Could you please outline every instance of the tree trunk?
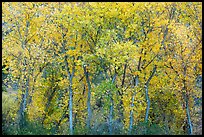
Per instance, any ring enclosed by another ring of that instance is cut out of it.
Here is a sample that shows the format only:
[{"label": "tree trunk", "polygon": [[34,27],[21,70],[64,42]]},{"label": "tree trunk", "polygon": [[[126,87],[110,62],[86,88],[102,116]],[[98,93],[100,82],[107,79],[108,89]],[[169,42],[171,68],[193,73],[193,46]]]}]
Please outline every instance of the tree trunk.
[{"label": "tree trunk", "polygon": [[[72,85],[73,85],[72,83],[75,71],[75,64],[73,64],[72,69],[72,74],[70,71],[70,67],[68,61],[67,62],[68,56],[66,55],[65,54],[64,61],[67,73],[67,78],[69,81],[69,125],[70,135],[73,135],[73,121],[72,117],[73,113],[73,92]],[[62,52],[64,53],[66,52],[65,47],[65,45],[67,41],[65,39],[66,34],[64,34],[62,33],[63,42],[62,43]]]},{"label": "tree trunk", "polygon": [[132,99],[131,108],[132,108],[130,112],[130,119],[129,130],[129,134],[133,133],[132,132],[133,120],[133,112],[134,102],[134,98],[136,94],[136,93],[135,91],[132,97]]},{"label": "tree trunk", "polygon": [[[110,91],[110,105],[109,118],[109,134],[112,135],[112,130],[113,128],[112,126],[113,122],[112,124],[113,118],[113,104],[114,106],[113,101],[112,94]],[[115,73],[112,80],[112,84],[115,82],[117,74]]]},{"label": "tree trunk", "polygon": [[150,106],[150,101],[148,93],[148,85],[145,85],[145,93],[147,105],[145,117],[145,123],[149,122],[148,121],[148,118]]},{"label": "tree trunk", "polygon": [[148,93],[149,83],[154,75],[156,71],[156,66],[154,66],[152,73],[149,78],[145,84],[144,88],[145,86],[145,93],[147,105],[145,117],[145,123],[149,122],[148,121],[148,118],[150,106],[150,101]]},{"label": "tree trunk", "polygon": [[[28,94],[29,90],[28,92],[29,88],[29,83],[30,67],[28,65],[27,59],[25,56],[23,62],[24,70],[23,68],[23,73],[27,73],[25,72],[28,71],[28,74],[24,74],[24,78],[23,77],[22,84],[25,86],[22,86],[22,92],[25,92],[23,93],[22,94],[22,99],[20,105],[20,111],[19,109],[20,116],[19,123],[20,129],[24,127],[25,125],[26,120],[25,117],[25,112],[27,105],[27,100],[29,93]],[[21,44],[22,49],[26,50],[25,49],[26,43],[26,39],[28,35],[28,29],[30,25],[30,22],[28,21],[26,21],[26,27],[25,34],[25,38],[23,39],[19,33],[20,37],[21,41],[22,39]],[[24,79],[26,80],[26,82],[24,85]]]},{"label": "tree trunk", "polygon": [[[185,100],[186,113],[188,126],[187,127],[189,136],[190,135],[192,135],[192,131],[193,129],[191,120],[189,106],[189,101],[188,103],[189,99],[189,93],[186,86],[186,81],[187,80],[183,79],[183,83],[184,85],[183,90],[187,91],[184,93],[183,91],[184,102]],[[182,63],[183,71],[183,76],[186,77],[187,66],[186,65],[183,61]]]},{"label": "tree trunk", "polygon": [[85,75],[88,87],[88,92],[87,107],[88,116],[87,119],[87,128],[90,129],[91,125],[90,127],[91,123],[91,112],[92,114],[91,109],[91,86],[89,78],[88,71],[86,70],[86,66],[83,66],[84,71],[84,75]]},{"label": "tree trunk", "polygon": [[67,74],[68,75],[67,78],[69,81],[69,123],[70,135],[73,135],[73,122],[72,118],[73,110],[73,98],[72,95],[73,97],[72,82],[74,74],[74,66],[72,69],[72,75],[69,70],[69,65],[67,61],[67,56],[65,56],[65,60],[64,60],[66,68]]},{"label": "tree trunk", "polygon": [[[20,111],[19,109],[20,116],[19,123],[20,129],[24,127],[26,121],[24,120],[26,120],[25,117],[25,113],[27,105],[27,100],[29,93],[28,94],[29,90],[29,72],[26,77],[26,75],[24,75],[24,77],[23,82],[25,78],[26,79],[26,83],[22,85],[25,85],[23,86],[22,87],[22,91],[25,93],[22,93],[22,98],[20,106]],[[26,72],[26,67],[27,65],[26,58],[24,59],[24,63],[25,69],[22,71]],[[28,68],[28,72],[29,70],[31,68]]]},{"label": "tree trunk", "polygon": [[188,100],[187,96],[185,95],[186,109],[186,114],[187,118],[188,128],[187,128],[188,130],[188,134],[191,135],[192,135],[193,129],[192,123],[191,120],[190,112]]},{"label": "tree trunk", "polygon": [[[124,115],[123,112],[124,108],[122,99],[123,95],[123,91],[121,89],[121,93],[119,90],[118,92],[121,97],[120,104],[119,102],[118,108],[120,117],[119,120],[121,123],[124,119]],[[123,77],[121,85],[121,88],[123,88],[125,84],[126,72],[127,66],[127,62],[124,66]]]},{"label": "tree trunk", "polygon": [[[134,102],[134,98],[136,94],[135,90],[132,97],[131,108],[132,108],[130,112],[130,119],[129,130],[129,134],[133,133],[132,132],[133,120],[133,112]],[[138,74],[135,78],[134,82],[134,86],[133,89],[136,85],[137,87],[139,83],[139,79]]]}]

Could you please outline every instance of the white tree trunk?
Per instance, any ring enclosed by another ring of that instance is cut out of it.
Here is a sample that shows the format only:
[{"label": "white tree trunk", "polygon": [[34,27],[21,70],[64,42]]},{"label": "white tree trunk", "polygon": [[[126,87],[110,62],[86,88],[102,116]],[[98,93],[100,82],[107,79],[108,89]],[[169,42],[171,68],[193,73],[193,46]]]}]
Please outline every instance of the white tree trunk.
[{"label": "white tree trunk", "polygon": [[[132,97],[131,108],[132,108],[130,112],[130,118],[129,129],[129,133],[130,135],[132,131],[133,121],[133,111],[134,103],[134,99],[136,94],[135,90]],[[137,75],[135,79],[134,87],[137,87],[139,83],[139,78]]]},{"label": "white tree trunk", "polygon": [[91,86],[89,78],[88,73],[85,66],[83,66],[84,71],[84,75],[85,75],[88,87],[88,92],[87,107],[88,114],[87,121],[87,128],[90,129],[91,121],[91,113],[92,115],[91,108]]}]

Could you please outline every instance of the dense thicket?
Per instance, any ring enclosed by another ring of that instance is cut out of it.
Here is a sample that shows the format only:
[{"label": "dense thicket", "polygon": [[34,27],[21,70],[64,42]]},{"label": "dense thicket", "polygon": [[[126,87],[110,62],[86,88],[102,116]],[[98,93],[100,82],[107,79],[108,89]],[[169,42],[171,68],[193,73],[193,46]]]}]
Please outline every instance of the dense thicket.
[{"label": "dense thicket", "polygon": [[200,120],[202,103],[197,102],[202,98],[201,80],[202,76],[202,4],[198,2],[187,2],[177,3],[173,2],[145,3],[137,2],[76,3],[54,2],[50,3],[14,2],[4,2],[2,13],[2,81],[4,90],[2,104],[3,134],[201,134],[202,124]]}]

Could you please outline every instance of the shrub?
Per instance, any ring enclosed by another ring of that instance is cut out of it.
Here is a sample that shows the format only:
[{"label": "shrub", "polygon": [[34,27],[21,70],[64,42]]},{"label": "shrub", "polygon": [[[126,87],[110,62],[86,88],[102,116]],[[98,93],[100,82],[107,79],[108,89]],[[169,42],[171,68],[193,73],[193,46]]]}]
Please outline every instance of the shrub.
[{"label": "shrub", "polygon": [[3,92],[2,95],[2,134],[5,135],[13,134],[17,134],[16,117],[17,119],[17,110],[18,106],[16,102],[15,103],[15,98],[11,95],[8,93],[7,92]]}]

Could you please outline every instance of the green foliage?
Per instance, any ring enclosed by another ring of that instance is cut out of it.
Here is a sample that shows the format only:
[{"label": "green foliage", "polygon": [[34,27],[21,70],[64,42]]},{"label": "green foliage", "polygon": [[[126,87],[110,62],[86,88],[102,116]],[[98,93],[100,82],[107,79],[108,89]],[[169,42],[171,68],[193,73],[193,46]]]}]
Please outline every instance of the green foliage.
[{"label": "green foliage", "polygon": [[153,123],[149,123],[139,122],[137,125],[133,126],[133,129],[132,134],[141,135],[162,135],[166,134],[165,131],[164,127],[161,127],[160,125]]},{"label": "green foliage", "polygon": [[9,134],[13,131],[15,134],[15,130],[13,130],[13,128],[16,129],[14,128],[16,124],[17,114],[17,110],[18,104],[16,100],[15,102],[15,96],[10,93],[4,92],[2,92],[2,104],[3,102],[2,109],[2,133],[5,134]]},{"label": "green foliage", "polygon": [[51,131],[43,127],[44,126],[40,123],[34,122],[27,122],[24,128],[23,128],[17,133],[20,135],[48,135],[52,134]]}]

